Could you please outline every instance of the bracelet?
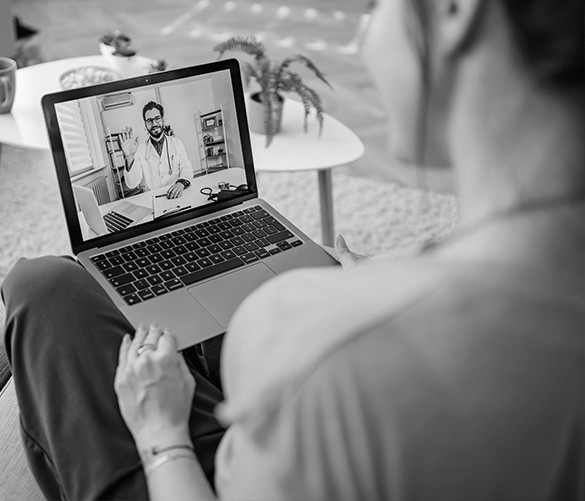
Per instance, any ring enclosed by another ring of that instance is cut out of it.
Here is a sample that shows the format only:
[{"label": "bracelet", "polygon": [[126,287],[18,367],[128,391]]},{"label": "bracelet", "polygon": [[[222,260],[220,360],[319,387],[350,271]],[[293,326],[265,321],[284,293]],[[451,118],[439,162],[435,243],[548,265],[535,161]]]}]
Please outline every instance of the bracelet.
[{"label": "bracelet", "polygon": [[178,179],[177,182],[182,184],[185,189],[188,188],[189,188],[190,184],[191,184],[190,181],[180,178],[182,179]]},{"label": "bracelet", "polygon": [[194,452],[185,452],[177,451],[175,452],[170,452],[152,460],[145,463],[143,461],[143,466],[145,471],[145,475],[148,477],[159,467],[165,463],[175,460],[180,459],[188,459],[193,461],[198,462],[197,458]]}]

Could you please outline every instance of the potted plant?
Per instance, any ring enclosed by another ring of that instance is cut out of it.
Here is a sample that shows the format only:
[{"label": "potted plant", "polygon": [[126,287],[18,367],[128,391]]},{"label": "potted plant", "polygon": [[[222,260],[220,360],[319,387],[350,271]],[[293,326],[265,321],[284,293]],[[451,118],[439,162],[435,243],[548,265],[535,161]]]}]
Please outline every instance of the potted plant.
[{"label": "potted plant", "polygon": [[[321,99],[315,90],[305,84],[300,75],[289,68],[293,62],[302,64],[331,88],[331,86],[322,73],[309,58],[300,54],[289,56],[280,60],[270,59],[263,44],[254,37],[237,36],[215,46],[213,50],[219,52],[220,59],[226,51],[241,51],[254,57],[253,63],[245,61],[241,63],[245,85],[248,86],[252,79],[256,81],[261,90],[250,95],[248,112],[251,131],[266,134],[266,147],[270,144],[275,134],[279,132],[281,123],[284,100],[282,93],[295,92],[300,96],[305,109],[304,124],[304,130],[307,131],[308,117],[314,107],[319,125],[319,134],[321,134],[323,125],[323,108]],[[259,108],[259,118],[255,117],[255,107]]]},{"label": "potted plant", "polygon": [[132,41],[129,36],[119,31],[105,33],[100,39],[100,52],[111,68],[118,71],[121,75],[127,77],[139,75],[142,71],[135,57],[137,53],[138,49],[132,45]]}]

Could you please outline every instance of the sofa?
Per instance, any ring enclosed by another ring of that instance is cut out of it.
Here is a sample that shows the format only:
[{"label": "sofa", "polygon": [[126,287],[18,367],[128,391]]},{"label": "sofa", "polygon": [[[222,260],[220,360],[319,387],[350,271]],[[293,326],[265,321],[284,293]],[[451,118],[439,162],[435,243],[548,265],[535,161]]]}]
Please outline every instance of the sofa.
[{"label": "sofa", "polygon": [[[4,500],[18,500],[35,501],[45,499],[29,470],[24,450],[22,444],[19,426],[19,414],[13,379],[12,379],[4,347],[4,333],[2,327],[0,327],[0,364],[0,498]],[[4,323],[2,317],[0,325]]]}]

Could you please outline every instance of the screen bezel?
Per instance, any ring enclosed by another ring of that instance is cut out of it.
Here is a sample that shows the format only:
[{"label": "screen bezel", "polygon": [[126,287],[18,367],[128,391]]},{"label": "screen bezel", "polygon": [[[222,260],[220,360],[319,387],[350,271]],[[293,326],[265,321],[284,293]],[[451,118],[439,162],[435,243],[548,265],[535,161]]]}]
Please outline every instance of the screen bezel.
[{"label": "screen bezel", "polygon": [[[102,247],[155,231],[159,229],[241,204],[245,201],[258,197],[257,188],[240,67],[237,59],[228,59],[208,63],[91,86],[44,95],[41,101],[54,161],[72,249],[75,255],[89,249]],[[78,216],[66,158],[56,113],[56,105],[63,102],[136,89],[142,87],[218,72],[229,69],[243,157],[248,192],[221,202],[214,202],[159,220],[152,221],[115,233],[84,240]]]}]

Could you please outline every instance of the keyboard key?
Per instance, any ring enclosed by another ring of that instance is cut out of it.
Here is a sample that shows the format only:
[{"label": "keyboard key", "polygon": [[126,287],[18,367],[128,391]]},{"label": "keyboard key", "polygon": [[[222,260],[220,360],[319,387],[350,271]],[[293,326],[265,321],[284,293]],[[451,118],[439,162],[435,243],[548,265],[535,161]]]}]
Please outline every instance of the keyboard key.
[{"label": "keyboard key", "polygon": [[136,292],[137,289],[135,287],[132,283],[129,283],[116,288],[116,290],[121,296],[125,296],[131,293]]},{"label": "keyboard key", "polygon": [[136,294],[132,293],[123,297],[123,298],[126,302],[129,305],[133,305],[138,303],[142,301],[141,300],[139,296]]},{"label": "keyboard key", "polygon": [[274,234],[278,232],[278,231],[273,225],[269,225],[263,228],[263,230],[268,234]]},{"label": "keyboard key", "polygon": [[248,251],[253,251],[259,248],[258,247],[254,242],[249,242],[245,244],[244,243],[244,248]]},{"label": "keyboard key", "polygon": [[98,269],[103,271],[104,270],[113,266],[107,259],[105,259],[98,261],[94,262],[94,264]]},{"label": "keyboard key", "polygon": [[187,242],[189,243],[185,244],[185,248],[189,251],[193,251],[198,249],[201,247],[195,242]]},{"label": "keyboard key", "polygon": [[221,263],[222,262],[226,260],[219,254],[212,254],[209,259],[215,264]]},{"label": "keyboard key", "polygon": [[295,236],[289,231],[287,230],[273,234],[269,235],[265,238],[271,243],[276,243],[283,240],[290,238]]},{"label": "keyboard key", "polygon": [[292,247],[289,243],[285,241],[280,241],[282,242],[278,242],[277,245],[280,249],[285,250],[291,249]]},{"label": "keyboard key", "polygon": [[221,230],[217,225],[213,224],[211,224],[211,225],[207,227],[207,231],[211,234],[215,234],[220,232]]},{"label": "keyboard key", "polygon": [[127,273],[125,274],[119,275],[110,279],[110,283],[115,287],[118,287],[132,282],[136,279],[132,273]]},{"label": "keyboard key", "polygon": [[165,282],[164,285],[169,291],[175,290],[183,287],[183,284],[179,279],[175,278],[173,279]]},{"label": "keyboard key", "polygon": [[137,249],[134,252],[138,258],[143,258],[147,257],[150,253],[146,247],[141,248]]},{"label": "keyboard key", "polygon": [[165,259],[160,253],[155,253],[148,256],[149,261],[154,264],[159,263]]},{"label": "keyboard key", "polygon": [[233,232],[229,230],[221,231],[219,235],[225,240],[229,239],[235,236]]},{"label": "keyboard key", "polygon": [[213,244],[207,247],[208,251],[212,254],[216,254],[220,252],[222,249],[219,245],[215,244]]},{"label": "keyboard key", "polygon": [[136,260],[138,257],[133,251],[129,251],[131,252],[128,252],[121,254],[121,257],[127,262]]},{"label": "keyboard key", "polygon": [[246,214],[242,216],[241,215],[240,220],[245,223],[249,223],[253,221],[254,220],[250,215]]},{"label": "keyboard key", "polygon": [[140,268],[144,268],[149,265],[152,264],[150,260],[144,257],[136,260],[135,262],[138,266]]},{"label": "keyboard key", "polygon": [[151,289],[153,293],[157,296],[159,296],[168,292],[168,291],[165,286],[161,284],[156,284],[158,285],[154,285]]},{"label": "keyboard key", "polygon": [[226,259],[231,259],[237,256],[236,255],[232,250],[226,250],[219,253]]},{"label": "keyboard key", "polygon": [[161,269],[157,264],[153,264],[153,265],[148,266],[145,268],[147,272],[148,272],[152,275],[159,273],[161,270]]},{"label": "keyboard key", "polygon": [[235,246],[231,241],[227,240],[223,241],[219,244],[219,245],[221,249],[226,250],[233,248]]},{"label": "keyboard key", "polygon": [[178,245],[180,246],[176,246],[173,250],[174,250],[175,254],[180,255],[185,253],[189,251],[188,250],[187,247],[183,245]]},{"label": "keyboard key", "polygon": [[120,251],[118,249],[114,249],[114,250],[109,251],[105,253],[105,256],[108,258],[115,256],[120,254]]},{"label": "keyboard key", "polygon": [[[188,252],[183,255],[183,256],[187,262],[192,262],[197,260],[198,258],[198,256],[193,252]],[[204,255],[203,257],[205,257]]]},{"label": "keyboard key", "polygon": [[235,246],[239,246],[244,244],[245,243],[244,239],[240,236],[237,236],[229,240]]},{"label": "keyboard key", "polygon": [[212,244],[217,244],[224,240],[223,239],[219,232],[216,234],[211,235],[208,237]]},{"label": "keyboard key", "polygon": [[162,279],[158,275],[155,275],[148,277],[147,280],[150,284],[154,286],[155,285],[160,284],[162,283]]},{"label": "keyboard key", "polygon": [[222,222],[217,225],[220,229],[221,230],[225,231],[230,229],[231,227],[232,226],[228,223],[224,221],[225,222]]},{"label": "keyboard key", "polygon": [[261,248],[253,252],[261,259],[265,258],[269,256],[270,256],[269,252],[264,249],[265,248]]},{"label": "keyboard key", "polygon": [[108,279],[116,277],[125,273],[127,273],[126,272],[122,266],[115,266],[103,271],[103,275]]},{"label": "keyboard key", "polygon": [[172,258],[171,261],[175,266],[178,266],[186,263],[188,261],[182,256],[179,256]]},{"label": "keyboard key", "polygon": [[178,277],[182,276],[190,272],[184,267],[186,266],[178,266],[174,268],[173,268],[172,272]]},{"label": "keyboard key", "polygon": [[210,258],[205,257],[207,258],[198,259],[197,264],[203,268],[205,268],[210,266],[213,264]]},{"label": "keyboard key", "polygon": [[139,290],[137,294],[143,301],[146,300],[153,298],[156,295],[149,289],[145,289],[143,290]]},{"label": "keyboard key", "polygon": [[173,245],[174,246],[172,242],[169,240],[164,240],[160,242],[160,246],[162,247],[163,251],[166,250],[172,249]]},{"label": "keyboard key", "polygon": [[258,256],[257,256],[253,253],[250,252],[241,256],[241,259],[247,264],[259,260]]},{"label": "keyboard key", "polygon": [[126,271],[131,272],[129,271],[134,271],[140,268],[135,262],[128,262],[122,265],[122,266]]},{"label": "keyboard key", "polygon": [[137,279],[141,279],[145,278],[149,275],[147,271],[143,269],[138,269],[133,272],[134,277]]},{"label": "keyboard key", "polygon": [[253,225],[257,227],[257,228],[261,228],[266,226],[269,224],[263,220],[257,220],[253,222]]},{"label": "keyboard key", "polygon": [[245,234],[245,230],[244,229],[240,227],[236,227],[231,230],[233,234],[237,236],[241,236],[241,235]]},{"label": "keyboard key", "polygon": [[143,279],[139,279],[141,280],[138,280],[133,283],[135,287],[139,290],[142,290],[146,288],[150,287],[150,285],[147,280]]},{"label": "keyboard key", "polygon": [[209,236],[209,232],[205,229],[199,229],[194,232],[197,237],[202,238],[208,236]]},{"label": "keyboard key", "polygon": [[164,282],[169,281],[175,278],[175,276],[173,272],[169,270],[161,273],[159,275],[162,279]]},{"label": "keyboard key", "polygon": [[272,244],[265,238],[260,238],[255,241],[255,242],[258,246],[262,247],[266,247]]},{"label": "keyboard key", "polygon": [[158,264],[161,269],[161,270],[166,271],[171,269],[175,266],[174,263],[170,260],[165,260],[167,261],[162,261],[162,262]]},{"label": "keyboard key", "polygon": [[202,258],[210,256],[211,254],[206,248],[196,249],[195,254],[200,258]]},{"label": "keyboard key", "polygon": [[163,250],[161,246],[157,243],[154,244],[150,245],[149,244],[146,248],[151,254],[153,253],[157,253]]},{"label": "keyboard key", "polygon": [[294,240],[296,241],[292,241],[291,244],[294,248],[295,247],[302,245],[304,243],[300,240]]},{"label": "keyboard key", "polygon": [[108,260],[113,264],[111,265],[120,265],[124,263],[126,261],[120,256],[113,256],[113,257]]},{"label": "keyboard key", "polygon": [[201,269],[201,267],[197,264],[193,262],[192,262],[185,264],[185,268],[186,268],[188,272],[193,272]]},{"label": "keyboard key", "polygon": [[277,247],[272,249],[268,252],[272,255],[274,255],[283,251],[279,248]]},{"label": "keyboard key", "polygon": [[205,238],[200,238],[196,243],[201,247],[206,247],[210,245],[211,245],[211,241],[208,238],[204,237]]},{"label": "keyboard key", "polygon": [[181,245],[187,242],[187,240],[181,236],[176,236],[171,239],[171,242],[176,245]]},{"label": "keyboard key", "polygon": [[242,239],[243,238],[245,242],[250,242],[254,240],[256,238],[251,233],[247,233],[247,234],[242,235]]},{"label": "keyboard key", "polygon": [[106,259],[106,255],[104,254],[100,254],[102,255],[93,256],[89,259],[94,263],[98,263],[96,262],[102,261]]},{"label": "keyboard key", "polygon": [[240,255],[246,254],[248,251],[242,246],[238,246],[233,249],[233,250],[235,254]]},{"label": "keyboard key", "polygon": [[160,254],[162,255],[164,259],[171,259],[171,258],[176,256],[176,255],[173,250],[168,249],[167,250],[163,250]]},{"label": "keyboard key", "polygon": [[190,285],[202,280],[239,267],[244,264],[242,260],[238,258],[232,258],[234,259],[227,260],[222,263],[202,269],[181,277],[181,281],[186,285]]},{"label": "keyboard key", "polygon": [[269,215],[264,209],[260,209],[252,214],[252,217],[255,219],[260,219],[266,217],[270,216]]}]

